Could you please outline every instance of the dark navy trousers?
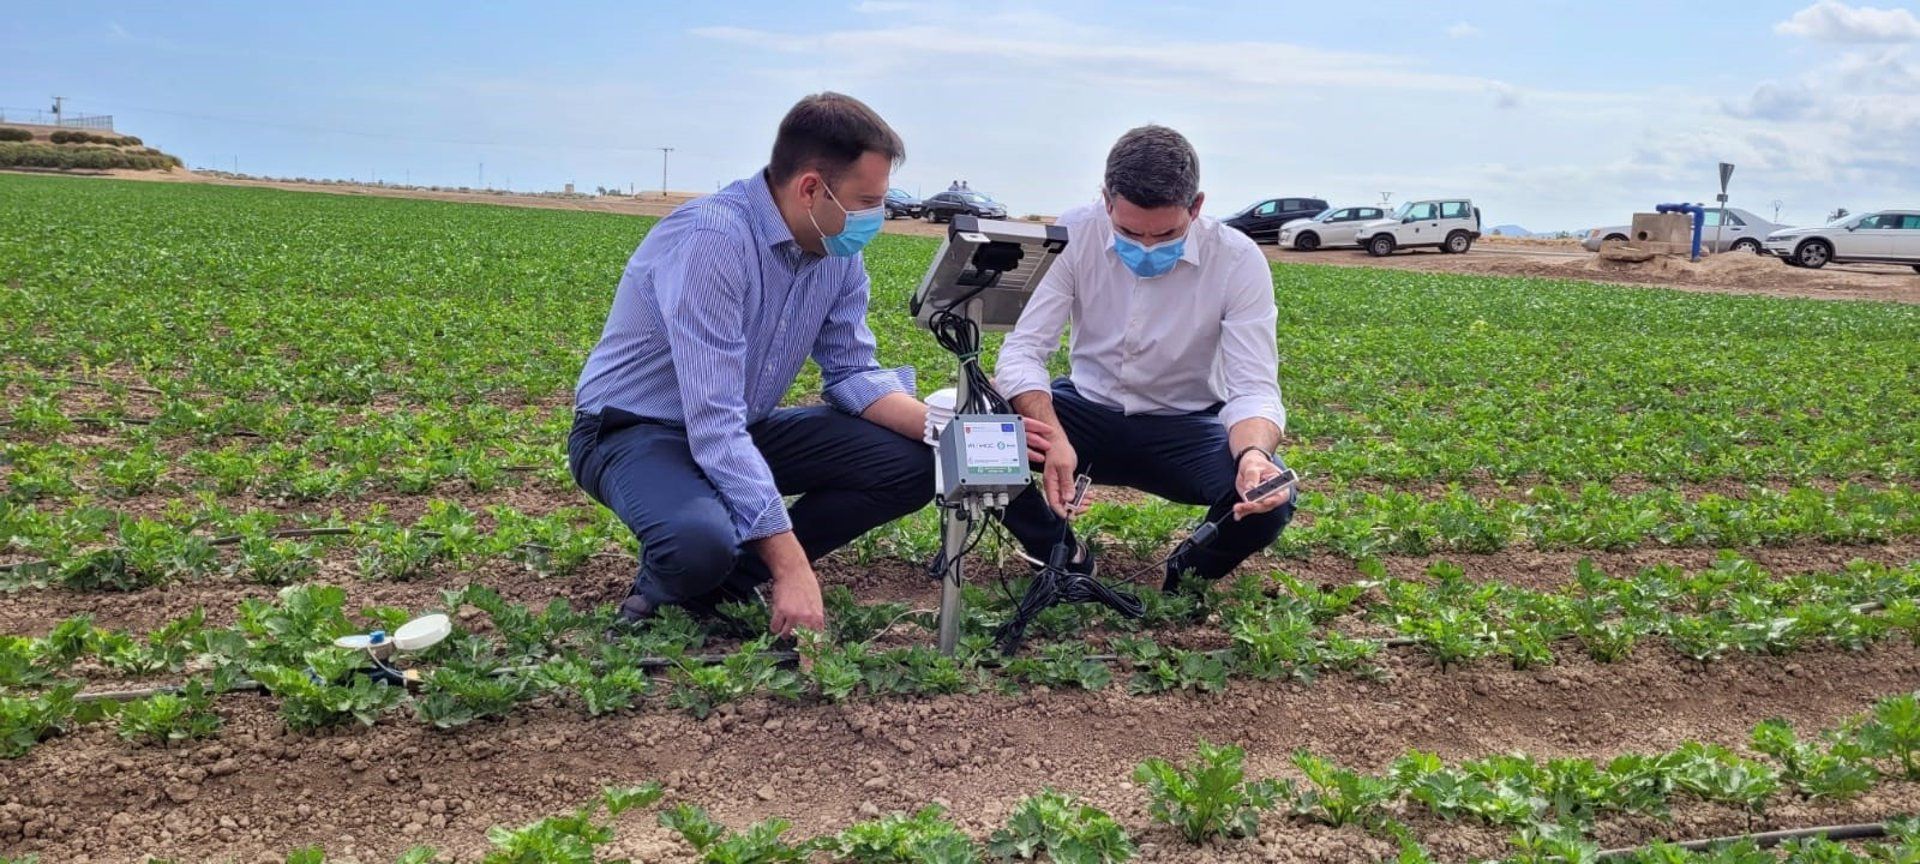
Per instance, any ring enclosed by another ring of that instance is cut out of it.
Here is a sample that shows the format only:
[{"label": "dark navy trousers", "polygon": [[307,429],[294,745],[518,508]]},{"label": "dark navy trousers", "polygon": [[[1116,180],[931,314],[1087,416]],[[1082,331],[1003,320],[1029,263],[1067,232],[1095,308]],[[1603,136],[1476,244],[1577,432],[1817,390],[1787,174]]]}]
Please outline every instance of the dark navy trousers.
[{"label": "dark navy trousers", "polygon": [[[684,428],[609,408],[596,415],[578,411],[569,442],[569,468],[581,488],[620,517],[641,542],[642,557],[634,588],[654,604],[710,605],[719,601],[745,599],[772,575],[757,554],[745,548],[719,493],[694,460]],[[789,508],[791,527],[810,560],[815,560],[881,525],[919,510],[933,498],[933,454],[927,444],[826,406],[781,409],[748,429],[783,495],[801,496]]]},{"label": "dark navy trousers", "polygon": [[[1067,378],[1053,382],[1052,399],[1059,422],[1078,456],[1078,471],[1089,474],[1095,484],[1125,486],[1181,504],[1209,506],[1208,520],[1223,516],[1238,500],[1235,466],[1226,430],[1215,410],[1183,415],[1128,415],[1086,400]],[[1226,515],[1212,544],[1189,551],[1177,566],[1205,579],[1217,579],[1277,539],[1294,514],[1295,501],[1237,522]],[[1045,501],[1038,483],[1012,501],[1003,521],[1029,555],[1044,561],[1062,534],[1064,522]]]}]

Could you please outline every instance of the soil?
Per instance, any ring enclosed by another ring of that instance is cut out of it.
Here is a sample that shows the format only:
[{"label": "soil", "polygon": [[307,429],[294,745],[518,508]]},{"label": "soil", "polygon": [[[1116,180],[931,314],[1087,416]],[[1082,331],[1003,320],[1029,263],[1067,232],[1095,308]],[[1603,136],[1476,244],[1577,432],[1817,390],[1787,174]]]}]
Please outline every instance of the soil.
[{"label": "soil", "polygon": [[[1391,848],[1354,829],[1332,830],[1276,816],[1258,840],[1194,849],[1146,818],[1144,794],[1129,781],[1131,766],[1148,755],[1182,759],[1200,738],[1244,746],[1254,776],[1294,776],[1288,754],[1304,747],[1350,766],[1377,772],[1410,747],[1432,751],[1451,761],[1507,752],[1605,757],[1699,740],[1739,746],[1757,718],[1783,716],[1802,728],[1825,727],[1920,679],[1920,658],[1910,646],[1890,644],[1864,653],[1815,652],[1788,658],[1737,658],[1702,669],[1654,648],[1611,666],[1574,658],[1548,669],[1519,673],[1489,664],[1444,672],[1405,653],[1387,658],[1385,682],[1337,678],[1279,685],[1237,681],[1226,694],[1135,697],[1116,689],[945,697],[832,706],[751,701],[701,720],[655,708],[589,721],[567,706],[533,706],[509,719],[441,733],[400,719],[317,737],[283,732],[269,700],[237,695],[220,703],[227,726],[213,743],[164,750],[126,744],[100,725],[42,745],[8,766],[11,781],[0,795],[0,843],[56,861],[132,861],[148,854],[203,860],[278,861],[287,849],[322,843],[337,860],[387,861],[412,844],[429,843],[471,860],[482,850],[485,829],[565,811],[603,786],[662,780],[672,801],[696,801],[732,827],[775,815],[791,819],[801,837],[831,832],[871,814],[943,803],[963,828],[981,837],[1003,822],[1015,802],[1044,784],[1076,793],[1114,814],[1142,845],[1141,861],[1376,861]],[[1893,782],[1849,804],[1777,807],[1756,828],[1867,821],[1920,806],[1920,785]],[[1682,804],[1673,825],[1622,819],[1601,826],[1603,844],[1636,843],[1662,835],[1704,836],[1745,831],[1745,816],[1723,808]],[[1417,812],[1402,814],[1445,861],[1501,854],[1503,832],[1435,821]],[[690,851],[653,824],[650,812],[623,816],[615,850],[643,861],[688,861]]]}]

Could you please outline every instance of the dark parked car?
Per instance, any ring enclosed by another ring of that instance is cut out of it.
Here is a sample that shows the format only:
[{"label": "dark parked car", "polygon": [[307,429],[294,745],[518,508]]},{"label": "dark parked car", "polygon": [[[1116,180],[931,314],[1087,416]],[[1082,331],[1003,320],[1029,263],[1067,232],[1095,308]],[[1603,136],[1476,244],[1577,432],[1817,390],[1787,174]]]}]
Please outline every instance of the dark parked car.
[{"label": "dark parked car", "polygon": [[982,194],[970,191],[947,191],[928,197],[923,203],[925,218],[932,223],[950,221],[954,215],[964,214],[987,219],[1005,219],[1007,215],[1005,207]]},{"label": "dark parked car", "polygon": [[887,219],[900,218],[918,218],[924,213],[924,203],[918,198],[898,188],[890,188],[885,199],[885,213]]},{"label": "dark parked car", "polygon": [[1315,198],[1275,198],[1261,201],[1247,207],[1223,221],[1228,225],[1239,230],[1258,242],[1276,242],[1282,226],[1293,220],[1312,218],[1330,208],[1327,201]]}]

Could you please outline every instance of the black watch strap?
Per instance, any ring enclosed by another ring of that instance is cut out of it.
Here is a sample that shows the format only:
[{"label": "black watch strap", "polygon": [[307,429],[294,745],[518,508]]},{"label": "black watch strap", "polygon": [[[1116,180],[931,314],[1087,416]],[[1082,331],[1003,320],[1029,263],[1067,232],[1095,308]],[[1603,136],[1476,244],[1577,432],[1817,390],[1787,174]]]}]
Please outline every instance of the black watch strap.
[{"label": "black watch strap", "polygon": [[1242,449],[1235,454],[1235,464],[1237,471],[1245,455],[1250,452],[1259,452],[1272,462],[1272,454],[1264,448],[1254,445]]}]

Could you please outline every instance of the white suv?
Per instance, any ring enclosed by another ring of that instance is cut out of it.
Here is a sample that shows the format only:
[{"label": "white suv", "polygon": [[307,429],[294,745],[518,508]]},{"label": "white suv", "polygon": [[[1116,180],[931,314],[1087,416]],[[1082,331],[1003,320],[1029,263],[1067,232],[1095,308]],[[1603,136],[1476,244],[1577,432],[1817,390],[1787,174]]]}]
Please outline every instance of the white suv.
[{"label": "white suv", "polygon": [[1795,266],[1819,268],[1833,262],[1867,262],[1911,265],[1920,273],[1920,210],[1886,210],[1844,217],[1822,227],[1789,229],[1771,233],[1766,239],[1765,251]]},{"label": "white suv", "polygon": [[1466,253],[1480,236],[1480,214],[1469,199],[1436,199],[1404,203],[1392,217],[1364,224],[1356,233],[1356,242],[1373,256],[1386,256],[1400,248],[1437,247],[1446,253]]}]

